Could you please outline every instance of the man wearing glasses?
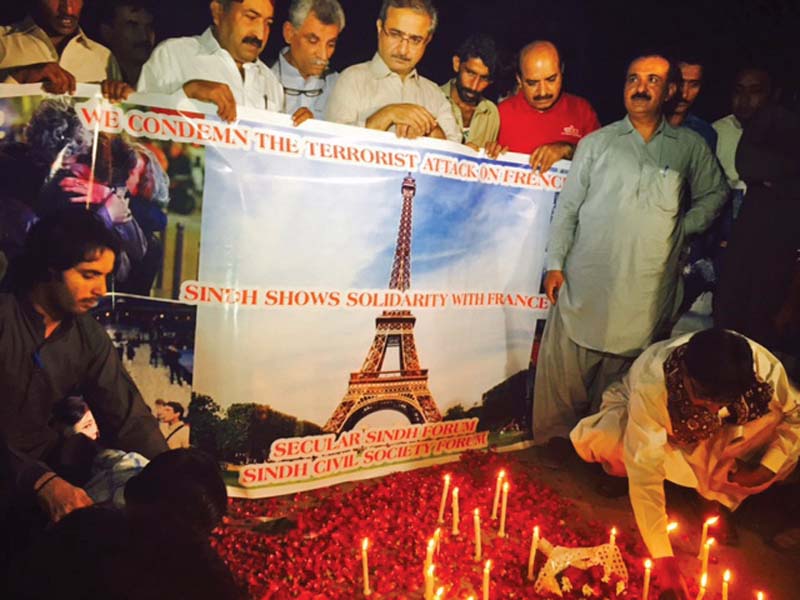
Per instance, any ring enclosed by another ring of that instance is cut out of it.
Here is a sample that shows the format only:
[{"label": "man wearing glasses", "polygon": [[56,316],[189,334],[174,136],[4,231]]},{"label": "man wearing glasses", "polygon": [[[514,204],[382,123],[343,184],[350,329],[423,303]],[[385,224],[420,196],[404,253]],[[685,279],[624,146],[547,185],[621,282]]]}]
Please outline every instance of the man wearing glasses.
[{"label": "man wearing glasses", "polygon": [[409,138],[427,136],[461,142],[461,133],[453,116],[449,102],[435,83],[419,75],[415,68],[432,38],[437,22],[437,12],[430,0],[384,0],[377,23],[378,50],[371,61],[354,65],[343,71],[331,95],[327,109],[327,120],[385,131],[393,130],[398,137]]},{"label": "man wearing glasses", "polygon": [[283,35],[287,45],[280,53],[271,69],[284,87],[284,112],[297,115],[298,111],[305,111],[308,117],[324,118],[327,101],[338,77],[338,72],[328,70],[329,61],[335,51],[338,37],[345,26],[345,14],[338,0],[292,0],[289,8],[288,19],[283,26]]}]

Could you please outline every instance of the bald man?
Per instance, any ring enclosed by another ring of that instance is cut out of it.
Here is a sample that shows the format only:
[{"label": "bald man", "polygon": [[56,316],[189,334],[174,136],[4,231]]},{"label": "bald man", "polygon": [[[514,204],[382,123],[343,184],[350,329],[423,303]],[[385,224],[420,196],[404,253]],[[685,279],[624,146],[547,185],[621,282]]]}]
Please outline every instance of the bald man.
[{"label": "bald man", "polygon": [[563,67],[558,50],[555,45],[547,41],[535,41],[524,47],[520,52],[518,80],[520,90],[517,94],[499,105],[501,123],[498,138],[498,145],[511,151],[529,154],[531,167],[545,173],[557,161],[563,159],[571,160],[579,139],[600,128],[600,124],[595,111],[585,99],[562,92],[563,78]]}]

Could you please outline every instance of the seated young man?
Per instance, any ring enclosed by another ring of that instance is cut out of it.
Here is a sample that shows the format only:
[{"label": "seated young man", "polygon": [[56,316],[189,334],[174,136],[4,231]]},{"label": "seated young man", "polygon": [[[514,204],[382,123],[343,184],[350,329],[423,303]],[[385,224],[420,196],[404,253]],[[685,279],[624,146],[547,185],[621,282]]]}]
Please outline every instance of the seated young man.
[{"label": "seated young man", "polygon": [[608,474],[629,477],[629,494],[641,535],[667,580],[680,593],[682,581],[668,536],[664,481],[695,489],[703,498],[719,503],[724,510],[734,510],[747,497],[786,477],[796,465],[800,451],[800,396],[790,384],[782,364],[763,347],[734,332],[715,328],[653,344],[637,359],[624,379],[605,390],[600,412],[581,420],[569,435],[578,453],[585,461],[601,463]]}]

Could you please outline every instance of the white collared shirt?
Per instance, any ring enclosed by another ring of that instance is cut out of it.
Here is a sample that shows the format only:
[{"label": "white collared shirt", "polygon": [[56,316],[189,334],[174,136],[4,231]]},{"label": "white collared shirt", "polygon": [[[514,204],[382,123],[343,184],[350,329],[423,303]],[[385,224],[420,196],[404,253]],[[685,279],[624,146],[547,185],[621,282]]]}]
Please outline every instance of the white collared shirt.
[{"label": "white collared shirt", "polygon": [[353,65],[342,72],[328,102],[326,120],[363,127],[370,116],[380,109],[388,105],[398,103],[410,103],[420,105],[429,111],[437,120],[448,140],[460,143],[462,135],[453,115],[449,102],[435,83],[419,75],[415,68],[404,80],[398,74],[391,71],[377,52],[371,61]]},{"label": "white collared shirt", "polygon": [[338,78],[339,74],[335,71],[327,72],[321,77],[312,76],[305,78],[301,75],[298,69],[290,64],[285,57],[290,48],[284,47],[271,69],[285,89],[301,90],[305,91],[312,90],[323,90],[319,96],[309,96],[305,94],[298,94],[294,95],[286,92],[284,98],[284,112],[291,115],[302,106],[311,110],[315,118],[324,119],[327,102],[331,92]]},{"label": "white collared shirt", "polygon": [[69,40],[60,55],[45,31],[35,24],[30,17],[20,22],[7,26],[0,26],[0,83],[17,83],[7,71],[11,69],[43,63],[54,62],[73,75],[78,83],[99,83],[106,79],[121,80],[122,76],[119,67],[110,50],[101,44],[92,40],[79,29],[76,35]]},{"label": "white collared shirt", "polygon": [[175,94],[184,97],[183,86],[186,82],[193,80],[213,81],[227,84],[231,90],[237,105],[281,112],[283,105],[283,89],[276,77],[261,60],[243,64],[244,79],[229,52],[221,47],[209,26],[202,35],[169,39],[156,46],[149,60],[143,66],[137,87],[137,92],[148,93]]}]

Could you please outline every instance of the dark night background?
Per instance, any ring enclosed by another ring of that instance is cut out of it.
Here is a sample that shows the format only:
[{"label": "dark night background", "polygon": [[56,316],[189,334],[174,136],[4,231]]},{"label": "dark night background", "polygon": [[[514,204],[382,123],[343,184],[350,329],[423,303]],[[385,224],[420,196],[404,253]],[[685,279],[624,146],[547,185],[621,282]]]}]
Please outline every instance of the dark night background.
[{"label": "dark night background", "polygon": [[[682,54],[702,57],[706,65],[705,84],[693,111],[710,121],[729,113],[729,92],[736,68],[744,62],[755,61],[773,68],[781,83],[784,103],[797,109],[800,93],[800,0],[675,0],[668,2],[641,0],[637,2],[586,0],[439,0],[440,26],[419,67],[422,74],[440,83],[451,77],[451,55],[464,36],[479,30],[493,35],[510,56],[526,43],[537,38],[551,39],[559,46],[566,64],[564,89],[587,98],[594,106],[604,124],[623,115],[621,93],[623,76],[629,57],[643,50],[664,49],[674,56]],[[331,64],[337,69],[371,58],[376,48],[375,21],[381,2],[377,0],[341,0],[348,21]],[[164,0],[155,3],[157,39],[201,33],[210,22],[208,0]],[[288,0],[276,0],[276,22],[262,59],[270,64],[283,44],[280,27],[286,16]],[[97,39],[91,13],[104,0],[86,0],[83,23],[88,33]],[[24,1],[2,11],[3,22],[10,22],[25,12]],[[499,91],[502,81],[486,90],[490,97]]]}]

